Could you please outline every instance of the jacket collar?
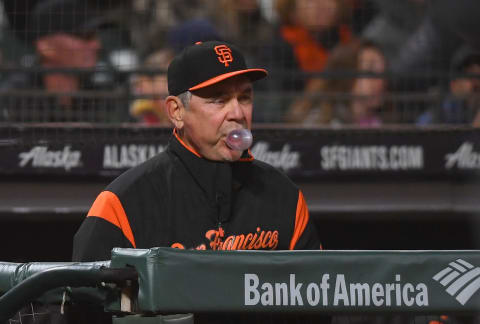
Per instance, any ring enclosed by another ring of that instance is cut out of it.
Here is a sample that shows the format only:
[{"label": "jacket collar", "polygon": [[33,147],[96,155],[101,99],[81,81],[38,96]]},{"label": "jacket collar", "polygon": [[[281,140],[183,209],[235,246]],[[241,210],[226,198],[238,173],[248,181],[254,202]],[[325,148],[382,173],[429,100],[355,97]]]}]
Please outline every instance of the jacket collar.
[{"label": "jacket collar", "polygon": [[249,150],[244,152],[240,160],[232,163],[211,161],[204,158],[197,152],[180,139],[175,129],[169,143],[169,148],[180,160],[196,183],[205,193],[212,204],[216,206],[220,198],[225,203],[230,204],[232,190],[238,190],[248,178],[245,173],[245,171],[254,159]]},{"label": "jacket collar", "polygon": [[[200,158],[202,158],[202,156],[193,148],[185,143],[180,137],[177,132],[176,128],[174,128],[173,133],[173,135],[180,144],[186,149],[196,156]],[[241,158],[240,157],[239,162],[250,162],[254,160],[253,154],[251,153],[250,149],[243,151]]]}]

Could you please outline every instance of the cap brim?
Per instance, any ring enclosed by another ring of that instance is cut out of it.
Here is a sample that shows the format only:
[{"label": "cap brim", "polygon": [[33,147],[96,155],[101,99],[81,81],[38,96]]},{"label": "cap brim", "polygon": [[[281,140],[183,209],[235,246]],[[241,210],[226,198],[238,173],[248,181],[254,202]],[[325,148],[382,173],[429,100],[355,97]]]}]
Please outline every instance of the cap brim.
[{"label": "cap brim", "polygon": [[188,89],[188,90],[193,91],[191,90],[196,90],[207,87],[214,84],[229,78],[239,75],[246,75],[252,82],[263,78],[267,76],[268,72],[264,69],[247,69],[226,73],[220,75],[205,81]]}]

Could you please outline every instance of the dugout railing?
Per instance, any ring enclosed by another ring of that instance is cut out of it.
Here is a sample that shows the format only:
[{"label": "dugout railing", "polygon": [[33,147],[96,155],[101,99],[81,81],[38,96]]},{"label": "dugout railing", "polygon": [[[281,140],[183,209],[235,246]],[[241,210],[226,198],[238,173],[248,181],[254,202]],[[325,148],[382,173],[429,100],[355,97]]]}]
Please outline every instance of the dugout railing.
[{"label": "dugout railing", "polygon": [[[0,321],[6,320],[25,303],[35,300],[66,303],[75,301],[76,296],[96,295],[100,293],[105,311],[114,314],[114,323],[134,323],[163,314],[208,314],[244,314],[248,315],[281,314],[288,316],[294,314],[308,314],[314,317],[328,314],[333,316],[369,314],[373,316],[385,314],[456,316],[469,319],[468,323],[478,323],[480,312],[480,250],[450,251],[249,251],[200,251],[165,248],[145,249],[113,249],[111,261],[95,263],[39,263],[19,264],[0,262]],[[80,294],[75,290],[80,286],[95,287]],[[183,320],[192,321],[191,317],[186,316]]]}]

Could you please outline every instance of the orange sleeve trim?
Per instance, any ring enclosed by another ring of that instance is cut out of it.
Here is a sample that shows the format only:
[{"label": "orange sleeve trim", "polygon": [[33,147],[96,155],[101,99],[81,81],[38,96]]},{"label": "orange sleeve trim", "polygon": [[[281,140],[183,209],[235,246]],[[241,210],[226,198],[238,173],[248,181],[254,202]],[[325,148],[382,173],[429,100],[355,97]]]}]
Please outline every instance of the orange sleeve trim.
[{"label": "orange sleeve trim", "polygon": [[97,197],[95,201],[89,211],[87,217],[98,217],[103,219],[120,228],[123,234],[130,242],[135,249],[136,247],[135,240],[128,219],[121,203],[117,196],[113,192],[107,191],[102,191]]},{"label": "orange sleeve trim", "polygon": [[295,222],[295,226],[292,238],[290,244],[289,249],[292,250],[294,249],[296,244],[303,233],[309,220],[309,214],[307,206],[302,192],[299,190],[298,202],[297,205]]},{"label": "orange sleeve trim", "polygon": [[174,128],[173,133],[179,142],[188,150],[195,155],[200,158],[202,158],[202,156],[192,148],[185,143],[184,142],[179,136],[177,132],[176,128]]}]

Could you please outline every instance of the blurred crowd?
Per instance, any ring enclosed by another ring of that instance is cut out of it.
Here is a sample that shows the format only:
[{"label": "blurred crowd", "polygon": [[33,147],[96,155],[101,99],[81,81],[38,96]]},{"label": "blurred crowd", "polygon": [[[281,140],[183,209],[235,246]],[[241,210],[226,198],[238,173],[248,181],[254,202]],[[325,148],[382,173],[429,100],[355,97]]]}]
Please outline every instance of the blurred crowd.
[{"label": "blurred crowd", "polygon": [[422,126],[445,124],[480,126],[480,3],[476,0],[291,0],[121,0],[113,1],[91,0],[2,0],[0,8],[0,122],[90,122],[107,123],[132,122],[150,125],[168,125],[163,109],[163,100],[167,95],[166,70],[171,59],[184,47],[199,41],[224,40],[234,44],[244,51],[250,64],[267,67],[270,76],[256,85],[254,121],[258,123],[284,123],[311,127],[351,125],[361,127],[377,127],[390,124],[408,124]]}]

